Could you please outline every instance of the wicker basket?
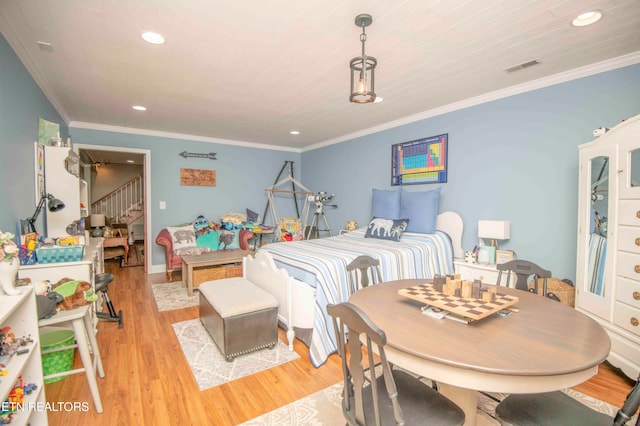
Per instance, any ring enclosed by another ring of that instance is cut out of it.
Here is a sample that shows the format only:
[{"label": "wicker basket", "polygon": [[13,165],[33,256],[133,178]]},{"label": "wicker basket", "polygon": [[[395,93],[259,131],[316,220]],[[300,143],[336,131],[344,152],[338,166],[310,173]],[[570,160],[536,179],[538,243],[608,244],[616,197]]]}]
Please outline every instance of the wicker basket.
[{"label": "wicker basket", "polygon": [[43,246],[36,249],[36,257],[38,263],[57,263],[78,261],[82,261],[85,245],[64,245],[62,246]]},{"label": "wicker basket", "polygon": [[242,276],[242,263],[236,264],[229,264],[203,267],[199,268],[194,268],[193,273],[193,286],[196,287],[200,284],[207,281],[215,280],[234,277],[238,277]]},{"label": "wicker basket", "polygon": [[[547,294],[552,293],[563,303],[571,307],[575,307],[575,287],[569,283],[564,281],[560,278],[547,278]],[[544,278],[538,278],[538,294],[542,294]],[[534,287],[533,279],[529,284],[529,289],[533,289]]]}]

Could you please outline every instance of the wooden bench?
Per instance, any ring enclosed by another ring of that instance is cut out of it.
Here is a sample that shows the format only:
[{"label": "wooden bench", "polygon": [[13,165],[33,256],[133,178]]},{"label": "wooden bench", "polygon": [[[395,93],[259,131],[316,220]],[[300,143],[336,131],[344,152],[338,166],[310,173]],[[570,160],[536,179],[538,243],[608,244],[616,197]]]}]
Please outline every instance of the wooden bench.
[{"label": "wooden bench", "polygon": [[203,282],[219,279],[242,276],[242,269],[241,264],[244,257],[254,254],[251,250],[224,250],[196,255],[182,255],[182,286],[187,288],[188,296],[193,296],[193,289]]}]

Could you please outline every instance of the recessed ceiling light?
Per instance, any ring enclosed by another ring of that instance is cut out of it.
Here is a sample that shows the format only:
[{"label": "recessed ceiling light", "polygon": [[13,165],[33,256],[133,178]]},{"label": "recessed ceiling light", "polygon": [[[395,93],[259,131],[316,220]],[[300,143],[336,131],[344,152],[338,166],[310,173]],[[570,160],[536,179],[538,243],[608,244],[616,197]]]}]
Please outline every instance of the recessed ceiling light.
[{"label": "recessed ceiling light", "polygon": [[378,103],[383,102],[383,97],[380,96],[376,96],[376,100],[375,98],[374,103]]},{"label": "recessed ceiling light", "polygon": [[133,163],[136,161],[132,160],[126,160],[127,163]]},{"label": "recessed ceiling light", "polygon": [[141,36],[144,40],[152,44],[164,44],[165,42],[165,38],[161,35],[157,33],[153,32],[145,32],[141,34]]},{"label": "recessed ceiling light", "polygon": [[132,107],[135,110],[142,111],[146,111],[147,109],[147,108],[143,106],[136,105]]},{"label": "recessed ceiling light", "polygon": [[603,16],[603,12],[599,10],[595,10],[588,12],[581,14],[572,21],[572,25],[578,27],[590,25],[600,20]]},{"label": "recessed ceiling light", "polygon": [[299,135],[300,133],[299,131],[293,130],[289,132],[291,133],[289,134],[294,135]]}]

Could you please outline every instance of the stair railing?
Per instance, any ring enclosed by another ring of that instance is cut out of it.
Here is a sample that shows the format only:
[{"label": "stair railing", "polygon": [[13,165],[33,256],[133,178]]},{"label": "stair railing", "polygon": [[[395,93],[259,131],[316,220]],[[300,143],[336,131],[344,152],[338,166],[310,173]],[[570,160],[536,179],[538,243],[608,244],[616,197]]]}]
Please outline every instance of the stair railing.
[{"label": "stair railing", "polygon": [[92,214],[104,214],[113,223],[126,223],[126,218],[130,218],[134,212],[139,212],[142,210],[144,197],[144,189],[142,175],[138,175],[91,204],[91,210]]}]

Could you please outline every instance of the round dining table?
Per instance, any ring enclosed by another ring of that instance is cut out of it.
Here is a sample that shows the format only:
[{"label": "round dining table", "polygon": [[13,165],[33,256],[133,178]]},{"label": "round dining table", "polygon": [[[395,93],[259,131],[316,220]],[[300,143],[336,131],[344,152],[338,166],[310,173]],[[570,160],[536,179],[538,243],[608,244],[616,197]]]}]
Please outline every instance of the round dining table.
[{"label": "round dining table", "polygon": [[436,381],[440,391],[464,410],[466,417],[465,425],[491,424],[490,418],[477,411],[478,391],[509,393],[532,393],[559,390],[580,384],[596,374],[598,367],[608,356],[611,344],[606,331],[594,320],[570,307],[556,301],[524,291],[503,287],[495,289],[500,293],[519,297],[518,302],[511,306],[513,312],[505,317],[494,315],[466,324],[444,318],[439,319],[422,314],[423,303],[398,294],[398,290],[429,282],[409,279],[386,282],[364,288],[351,295],[349,302],[361,308],[379,328],[383,329],[387,337],[386,354],[390,362],[413,373]]}]

